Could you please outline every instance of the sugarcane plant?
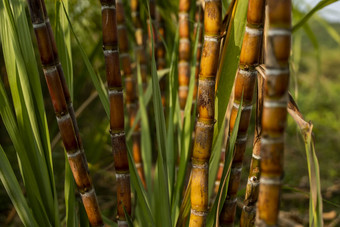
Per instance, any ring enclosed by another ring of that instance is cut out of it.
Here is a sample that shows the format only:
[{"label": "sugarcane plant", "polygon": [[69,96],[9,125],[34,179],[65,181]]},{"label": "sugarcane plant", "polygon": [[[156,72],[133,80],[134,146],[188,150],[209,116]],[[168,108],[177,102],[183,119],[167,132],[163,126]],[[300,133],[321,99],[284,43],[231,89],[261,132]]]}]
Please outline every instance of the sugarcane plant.
[{"label": "sugarcane plant", "polygon": [[[237,197],[236,197],[240,182],[243,158],[246,147],[247,137],[247,133],[250,121],[256,77],[257,73],[256,68],[260,62],[260,59],[262,47],[264,15],[265,1],[254,0],[250,0],[248,5],[247,20],[240,57],[239,68],[236,75],[234,89],[234,99],[230,117],[229,128],[229,137],[233,130],[238,110],[241,109],[241,118],[236,141],[229,182],[227,197],[220,217],[221,225],[231,225],[234,223],[237,201]],[[242,106],[240,106],[241,100],[243,98]]]},{"label": "sugarcane plant", "polygon": [[79,131],[68,89],[63,72],[63,70],[58,58],[58,54],[52,30],[47,13],[44,0],[28,0],[28,4],[32,22],[39,49],[40,57],[46,81],[53,105],[64,146],[65,147],[72,172],[79,191],[90,222],[92,226],[102,226],[103,223],[96,195],[89,172],[83,146],[80,138]]},{"label": "sugarcane plant", "polygon": [[201,67],[200,71],[197,97],[198,103],[198,117],[195,130],[195,139],[192,157],[191,200],[191,210],[189,226],[205,226],[206,218],[208,210],[208,188],[209,160],[213,138],[214,122],[214,115],[215,83],[217,68],[217,63],[219,58],[220,46],[221,13],[222,1],[217,0],[215,1],[205,1],[204,28],[204,40],[201,61]]},{"label": "sugarcane plant", "polygon": [[127,226],[125,212],[131,216],[131,199],[130,178],[125,134],[124,125],[124,106],[122,80],[119,65],[119,53],[118,44],[119,42],[117,33],[116,2],[113,0],[101,0],[102,7],[103,43],[103,49],[105,58],[107,85],[108,83],[108,93],[110,104],[110,133],[115,166],[117,187],[117,202],[118,206],[117,210],[118,220],[118,226]]},{"label": "sugarcane plant", "polygon": [[257,225],[261,226],[266,225],[272,226],[278,224],[278,217],[283,171],[284,132],[286,123],[287,113],[288,92],[289,78],[289,61],[291,41],[291,0],[270,0],[267,2],[268,8],[268,28],[266,38],[266,47],[265,56],[266,76],[262,117],[261,162],[260,167],[261,171],[260,184],[258,202],[258,212]]}]

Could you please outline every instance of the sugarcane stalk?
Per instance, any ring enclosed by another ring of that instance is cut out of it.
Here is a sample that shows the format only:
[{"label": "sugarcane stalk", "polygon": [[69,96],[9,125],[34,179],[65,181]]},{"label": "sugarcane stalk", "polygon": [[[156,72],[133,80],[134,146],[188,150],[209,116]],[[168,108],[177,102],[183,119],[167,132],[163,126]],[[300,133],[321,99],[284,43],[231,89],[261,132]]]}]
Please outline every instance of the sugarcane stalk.
[{"label": "sugarcane stalk", "polygon": [[179,54],[178,71],[179,93],[178,92],[179,98],[179,102],[181,111],[184,111],[188,94],[189,89],[188,89],[190,77],[190,68],[191,48],[190,35],[189,18],[190,0],[179,0]]},{"label": "sugarcane stalk", "polygon": [[[203,28],[203,24],[204,16],[203,18],[204,13],[203,11],[202,2],[199,0],[196,3],[195,21],[194,30],[194,37],[199,37],[198,38],[198,40],[196,56],[195,76],[195,83],[193,95],[193,106],[194,106],[196,101],[197,95],[197,91],[199,75],[200,65],[200,61],[202,52],[202,48]],[[197,32],[199,32],[198,36],[197,36]]]},{"label": "sugarcane stalk", "polygon": [[[136,79],[133,74],[133,71],[131,65],[131,61],[129,53],[129,47],[127,31],[125,24],[125,15],[122,0],[116,0],[117,14],[117,26],[119,49],[119,55],[122,66],[123,71],[123,75],[125,78],[126,100],[126,104],[129,116],[130,127],[133,127],[136,116],[138,109],[138,100],[136,94]],[[136,168],[140,178],[145,188],[146,185],[141,152],[141,144],[140,123],[138,122],[134,129],[132,139],[133,147],[132,145],[133,156]]]},{"label": "sugarcane stalk", "polygon": [[[165,37],[165,32],[164,21],[159,12],[160,11],[156,9],[156,26],[158,31],[156,43],[156,58],[157,70],[161,70],[166,68],[166,61],[165,54],[166,56],[165,47],[163,41]],[[165,76],[160,80],[159,84],[160,82],[161,95],[162,105],[165,111],[166,101],[166,93],[167,77]]]},{"label": "sugarcane stalk", "polygon": [[245,197],[240,222],[240,227],[252,227],[255,225],[256,209],[256,203],[258,199],[259,188],[260,172],[260,163],[261,157],[260,159],[261,137],[261,122],[263,107],[263,97],[264,81],[263,77],[259,74],[257,82],[258,80],[257,86],[258,84],[257,95],[255,125],[255,130],[253,146],[252,157],[251,161],[249,174],[247,183]]},{"label": "sugarcane stalk", "polygon": [[118,42],[115,0],[101,0],[102,8],[102,13],[103,49],[105,60],[107,81],[110,106],[110,130],[112,149],[114,157],[114,162],[116,174],[117,190],[117,212],[118,226],[127,226],[127,222],[125,217],[124,208],[128,214],[131,215],[131,199],[130,178],[127,152],[127,148],[124,127],[124,108],[123,93],[122,80],[119,65],[120,61],[119,57]]},{"label": "sugarcane stalk", "polygon": [[[256,67],[260,62],[261,51],[262,47],[265,0],[250,0],[249,2],[247,16],[247,23],[240,56],[240,62],[235,81],[234,98],[234,102],[231,111],[229,129],[229,136],[231,135],[239,108],[241,108],[241,115],[237,138],[234,150],[234,156],[231,169],[227,195],[220,217],[221,226],[233,226],[236,211],[237,193],[239,187],[241,175],[243,158],[246,147],[247,137],[247,133],[250,121],[253,102],[253,96],[255,87],[255,83],[257,74]],[[240,105],[243,94],[243,98],[242,107]]]},{"label": "sugarcane stalk", "polygon": [[132,0],[130,1],[131,7],[131,11],[133,24],[134,24],[135,31],[136,49],[135,47],[136,58],[139,63],[142,82],[144,92],[147,86],[147,75],[148,71],[147,62],[147,58],[145,50],[145,39],[143,30],[142,23],[140,16],[140,7],[139,0]]},{"label": "sugarcane stalk", "polygon": [[47,13],[44,1],[42,0],[28,0],[28,4],[32,23],[37,41],[43,70],[50,95],[57,120],[58,125],[65,149],[72,172],[91,226],[103,226],[103,223],[94,187],[90,176],[83,146],[81,141],[69,91],[66,82],[61,64],[59,60],[57,48]]},{"label": "sugarcane stalk", "polygon": [[189,226],[205,226],[206,219],[208,208],[208,181],[209,161],[211,150],[213,136],[214,124],[215,121],[214,116],[215,84],[220,48],[221,7],[222,7],[220,0],[206,0],[205,3],[204,25],[205,31],[203,48],[201,60],[201,64],[198,89],[198,117],[195,131],[195,135],[194,147],[192,157],[192,169],[191,192],[191,212]]},{"label": "sugarcane stalk", "polygon": [[291,0],[267,0],[268,28],[266,38],[265,64],[266,68],[266,79],[264,93],[264,97],[262,121],[261,163],[260,166],[261,172],[259,194],[257,206],[258,212],[256,223],[257,226],[276,226],[278,223],[278,215],[279,209],[281,188],[283,175],[284,135],[286,122],[288,97],[289,75],[289,59],[291,47]]}]

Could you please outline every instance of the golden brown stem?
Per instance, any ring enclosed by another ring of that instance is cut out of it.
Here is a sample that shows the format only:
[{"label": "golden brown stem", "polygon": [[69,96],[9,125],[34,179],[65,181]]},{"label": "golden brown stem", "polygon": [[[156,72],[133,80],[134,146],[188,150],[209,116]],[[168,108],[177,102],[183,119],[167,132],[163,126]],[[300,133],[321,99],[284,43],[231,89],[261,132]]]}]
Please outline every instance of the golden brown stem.
[{"label": "golden brown stem", "polygon": [[69,92],[59,59],[55,41],[47,13],[44,1],[36,0],[28,0],[28,4],[32,22],[38,45],[42,66],[56,116],[60,132],[74,178],[80,194],[91,225],[94,226],[103,226],[103,222],[101,216],[99,207],[95,192],[90,175],[89,174],[88,167],[79,132]]},{"label": "golden brown stem", "polygon": [[[120,53],[119,56],[122,64],[123,74],[125,78],[126,98],[126,102],[129,118],[130,127],[133,127],[137,112],[138,106],[138,100],[136,94],[136,82],[131,65],[131,61],[129,53],[129,45],[128,41],[127,30],[125,26],[125,15],[122,0],[116,0],[117,14],[117,22],[118,40]],[[143,185],[145,186],[145,179],[143,167],[142,162],[141,150],[140,141],[141,137],[140,132],[140,124],[138,123],[134,129],[134,132],[132,137],[133,147],[133,155],[136,167]]]},{"label": "golden brown stem", "polygon": [[[240,63],[235,80],[234,101],[230,117],[229,134],[230,136],[235,124],[238,109],[241,108],[241,117],[234,152],[234,158],[232,163],[231,172],[228,188],[227,196],[220,218],[220,222],[222,226],[233,226],[236,211],[237,193],[239,186],[241,174],[243,158],[246,147],[247,137],[247,132],[250,120],[252,108],[252,103],[257,73],[255,68],[260,62],[261,51],[262,47],[265,0],[250,0],[249,2],[247,16],[247,23],[240,56]],[[243,94],[243,102],[241,107],[240,105]]]},{"label": "golden brown stem", "polygon": [[188,88],[190,76],[190,60],[191,50],[190,35],[189,18],[190,0],[180,0],[179,3],[179,57],[178,70],[179,92],[179,101],[181,110],[183,111],[185,107],[188,94]]},{"label": "golden brown stem", "polygon": [[114,161],[116,173],[117,189],[117,206],[118,226],[126,226],[127,224],[124,211],[124,208],[129,215],[131,215],[131,194],[129,169],[124,127],[124,108],[123,93],[122,80],[119,67],[118,35],[117,32],[116,9],[115,0],[101,0],[102,8],[103,45],[106,67],[106,75],[108,86],[108,90],[110,106],[110,129],[112,148],[114,156]]},{"label": "golden brown stem", "polygon": [[205,3],[204,27],[205,31],[203,50],[201,60],[201,68],[199,77],[198,94],[198,119],[196,125],[194,147],[192,157],[192,170],[191,193],[191,212],[189,226],[205,226],[207,212],[208,210],[208,179],[209,161],[211,150],[214,126],[214,116],[215,84],[218,61],[219,57],[220,45],[221,9],[221,0],[216,0],[212,1],[210,0]]},{"label": "golden brown stem", "polygon": [[278,219],[279,205],[283,172],[284,135],[287,112],[289,77],[289,59],[291,47],[291,0],[267,0],[268,12],[268,28],[266,40],[266,55],[265,53],[266,78],[264,94],[264,103],[262,119],[262,132],[261,157],[261,173],[259,194],[258,203],[258,211],[257,226],[274,226],[278,224]]}]

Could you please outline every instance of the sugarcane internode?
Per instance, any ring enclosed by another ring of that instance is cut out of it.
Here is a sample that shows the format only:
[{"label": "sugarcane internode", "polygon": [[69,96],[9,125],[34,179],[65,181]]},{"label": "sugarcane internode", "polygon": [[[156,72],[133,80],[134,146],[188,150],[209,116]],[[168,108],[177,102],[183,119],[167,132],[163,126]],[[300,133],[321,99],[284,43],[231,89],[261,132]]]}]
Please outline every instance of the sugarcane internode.
[{"label": "sugarcane internode", "polygon": [[289,60],[291,45],[291,0],[268,0],[268,26],[265,61],[266,71],[266,80],[265,84],[262,123],[261,165],[260,163],[261,170],[260,187],[259,191],[257,225],[260,226],[274,226],[278,224],[278,219],[279,205],[283,172],[284,136],[284,132],[286,123],[288,95],[289,75]]},{"label": "sugarcane internode", "polygon": [[198,117],[195,130],[195,134],[194,147],[192,157],[192,169],[191,192],[191,210],[189,226],[205,226],[206,218],[208,210],[208,181],[209,161],[213,137],[214,125],[215,121],[214,117],[215,83],[219,57],[220,45],[221,9],[221,0],[205,0],[204,25],[205,31],[203,49],[201,59],[201,65],[199,77],[197,102],[198,106]]}]

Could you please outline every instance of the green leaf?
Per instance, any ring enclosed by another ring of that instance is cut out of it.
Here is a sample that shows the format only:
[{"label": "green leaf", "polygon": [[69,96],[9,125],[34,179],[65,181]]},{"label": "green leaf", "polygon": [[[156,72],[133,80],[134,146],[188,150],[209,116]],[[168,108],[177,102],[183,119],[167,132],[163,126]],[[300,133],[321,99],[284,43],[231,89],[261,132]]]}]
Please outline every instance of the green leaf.
[{"label": "green leaf", "polygon": [[173,215],[176,215],[173,219],[173,225],[176,219],[177,214],[175,213],[175,209],[178,208],[178,203],[180,199],[185,178],[187,171],[187,165],[189,157],[191,147],[192,143],[192,134],[194,127],[196,116],[196,104],[194,105],[194,109],[192,112],[193,102],[193,95],[195,84],[195,74],[197,58],[197,52],[199,37],[200,31],[201,27],[198,27],[193,48],[190,71],[190,75],[188,95],[184,112],[183,125],[183,129],[181,132],[181,145],[180,143],[181,148],[179,169],[177,175],[177,179],[175,191],[174,200],[172,205],[172,209]]},{"label": "green leaf", "polygon": [[107,93],[104,84],[100,78],[101,77],[97,76],[83,48],[80,43],[78,38],[74,30],[71,22],[66,10],[64,3],[62,1],[64,11],[69,25],[69,27],[75,39],[83,60],[88,71],[92,81],[98,93],[101,102],[107,115],[109,116],[109,111],[110,113],[109,106],[109,102]]},{"label": "green leaf", "polygon": [[[234,155],[234,150],[238,132],[241,115],[241,112],[242,108],[239,108],[235,122],[235,125],[231,134],[229,138],[228,137],[228,142],[226,152],[226,156],[220,184],[218,192],[216,198],[210,211],[207,218],[207,226],[219,226],[218,223],[220,213],[223,207],[223,205],[227,195],[228,186],[229,182],[231,166],[233,161]],[[242,106],[243,102],[243,92],[242,94],[242,98],[241,99],[240,106]]]},{"label": "green leaf", "polygon": [[223,142],[226,135],[225,134],[225,125],[226,123],[225,118],[219,131],[216,139],[212,147],[213,147],[211,154],[211,156],[209,162],[209,178],[208,189],[209,193],[208,194],[210,199],[213,192],[213,188],[215,184],[215,181],[217,173],[219,167],[219,163],[221,156],[222,146],[224,145]]},{"label": "green leaf", "polygon": [[0,144],[0,179],[12,202],[22,222],[25,226],[39,226],[36,221],[26,201],[19,184],[5,153]]},{"label": "green leaf", "polygon": [[74,180],[71,169],[69,164],[68,159],[65,152],[65,172],[64,193],[65,198],[66,216],[66,226],[69,227],[76,227],[77,225],[76,207],[75,192],[75,185]]},{"label": "green leaf", "polygon": [[[0,3],[1,38],[5,62],[7,70],[14,107],[16,115],[16,120],[11,110],[4,108],[2,110],[2,116],[7,130],[11,138],[18,155],[21,166],[21,171],[27,190],[28,197],[38,222],[48,226],[52,224],[59,227],[58,207],[53,173],[52,160],[50,152],[49,137],[46,118],[44,110],[43,101],[38,72],[31,40],[27,38],[30,34],[25,12],[25,8],[22,1],[11,1],[5,0]],[[2,91],[2,103],[8,103],[9,102],[4,91]],[[20,131],[20,134],[14,134],[16,130]],[[38,188],[36,182],[40,183]]]},{"label": "green leaf", "polygon": [[315,13],[327,6],[335,2],[340,1],[338,0],[321,0],[318,4],[311,9],[302,19],[293,26],[292,31],[293,33],[303,26],[313,15]]},{"label": "green leaf", "polygon": [[141,76],[140,65],[141,64],[137,63],[137,75],[139,99],[139,110],[141,118],[141,138],[142,154],[144,169],[146,184],[149,192],[151,192],[152,184],[151,180],[152,178],[151,172],[152,168],[152,148],[149,123],[144,99],[145,95],[143,89]]},{"label": "green leaf", "polygon": [[[157,148],[158,157],[157,164],[158,178],[156,186],[158,189],[156,192],[156,208],[159,212],[160,216],[156,215],[162,219],[157,218],[157,225],[162,226],[171,226],[171,216],[169,196],[169,181],[167,167],[167,162],[166,158],[167,154],[167,148],[165,143],[166,139],[166,134],[165,119],[161,100],[161,96],[158,77],[157,73],[155,57],[154,38],[153,29],[151,23],[149,23],[151,34],[152,45],[151,68],[152,84],[153,96],[154,114],[156,126],[156,133],[158,149]],[[148,7],[149,18],[151,18],[149,6]]]},{"label": "green leaf", "polygon": [[110,219],[107,217],[103,215],[102,214],[102,218],[105,224],[112,227],[117,227],[118,226],[116,222],[114,222]]},{"label": "green leaf", "polygon": [[144,215],[143,217],[146,219],[150,226],[154,226],[155,224],[154,218],[151,211],[150,207],[145,190],[138,175],[136,168],[134,164],[134,160],[132,156],[131,151],[129,147],[127,147],[128,149],[128,158],[130,174],[130,179],[132,186],[136,192],[138,204],[140,207]]},{"label": "green leaf", "polygon": [[239,63],[239,57],[241,49],[243,38],[244,31],[246,23],[246,19],[248,4],[248,0],[238,1],[236,10],[234,18],[230,21],[230,31],[228,31],[228,37],[224,44],[223,49],[221,53],[220,59],[220,64],[218,74],[219,80],[216,93],[216,98],[215,105],[216,109],[217,127],[215,127],[215,136],[220,129],[221,129],[223,120],[224,120],[230,94],[231,94],[232,88]]}]

